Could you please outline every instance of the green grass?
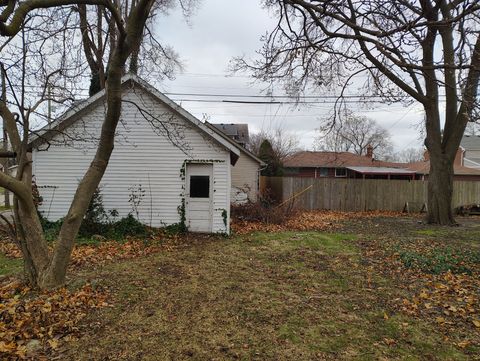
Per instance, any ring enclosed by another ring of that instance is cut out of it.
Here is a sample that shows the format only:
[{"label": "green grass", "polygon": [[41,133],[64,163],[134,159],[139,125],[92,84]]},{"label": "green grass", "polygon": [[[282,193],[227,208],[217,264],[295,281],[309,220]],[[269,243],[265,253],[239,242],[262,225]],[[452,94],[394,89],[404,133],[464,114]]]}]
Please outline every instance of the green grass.
[{"label": "green grass", "polygon": [[427,252],[425,251],[421,253],[417,251],[401,251],[399,254],[401,260],[406,267],[411,268],[417,268],[426,273],[439,274],[449,271],[456,273],[463,273],[472,274],[472,268],[476,268],[476,264],[480,264],[480,252],[476,251],[458,249],[454,249],[449,247],[444,248],[440,248],[432,249]]},{"label": "green grass", "polygon": [[446,232],[445,231],[444,229],[422,229],[424,230],[419,230],[415,232],[418,234],[424,236],[434,237],[439,236],[444,236]]},{"label": "green grass", "polygon": [[451,244],[458,244],[463,245],[467,244],[471,247],[478,249],[480,249],[480,225],[471,225],[467,227],[444,227],[430,228],[418,230],[414,232],[417,235],[422,236],[422,238],[429,238],[437,240]]},{"label": "green grass", "polygon": [[348,241],[356,239],[355,235],[336,233],[302,232],[261,233],[259,232],[248,236],[247,239],[257,245],[274,245],[276,248],[289,250],[301,248],[309,248],[315,250],[320,250],[327,254],[344,253],[351,253],[354,249],[353,243]]},{"label": "green grass", "polygon": [[70,356],[80,360],[112,358],[152,360],[170,359],[303,360],[323,359],[340,360],[406,360],[410,359],[461,360],[466,358],[460,350],[443,341],[443,335],[437,332],[434,326],[397,313],[387,308],[388,301],[401,295],[392,281],[373,274],[373,281],[379,285],[378,289],[367,286],[367,269],[362,266],[360,252],[352,235],[311,232],[282,232],[278,233],[260,233],[239,237],[202,240],[170,251],[132,260],[108,264],[93,275],[87,271],[82,275],[87,279],[96,278],[112,292],[115,307],[102,310],[92,318],[92,323],[100,320],[103,326],[86,335],[77,343],[71,344],[66,359]]},{"label": "green grass", "polygon": [[4,255],[0,253],[0,276],[16,274],[22,272],[23,262],[21,259],[14,259],[8,258]]}]

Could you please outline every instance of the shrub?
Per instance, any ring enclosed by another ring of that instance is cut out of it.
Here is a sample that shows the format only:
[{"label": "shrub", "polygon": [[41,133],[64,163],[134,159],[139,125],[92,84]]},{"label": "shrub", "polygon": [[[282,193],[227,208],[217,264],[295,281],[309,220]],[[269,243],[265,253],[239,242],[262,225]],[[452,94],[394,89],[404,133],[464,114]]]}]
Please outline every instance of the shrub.
[{"label": "shrub", "polygon": [[[101,190],[97,188],[93,196],[81,225],[78,233],[77,240],[81,240],[82,243],[97,243],[97,240],[92,241],[92,237],[98,235],[110,239],[120,240],[130,236],[144,237],[148,235],[150,229],[140,222],[131,214],[117,221],[111,221],[118,217],[118,213],[115,209],[108,212],[111,218],[110,219],[103,205],[103,198],[101,194]],[[63,220],[63,219],[53,222],[48,220],[39,214],[45,236],[48,241],[54,241],[58,236]]]},{"label": "shrub", "polygon": [[39,214],[40,222],[41,222],[43,230],[44,230],[45,239],[48,241],[52,241],[56,239],[59,233],[61,226],[63,222],[63,219],[58,220],[54,222],[47,220],[40,212]]},{"label": "shrub", "polygon": [[136,219],[132,214],[130,214],[116,222],[107,225],[108,229],[106,233],[107,237],[117,239],[122,239],[131,236],[145,237],[150,233],[147,227]]},{"label": "shrub", "polygon": [[92,236],[96,234],[103,234],[107,231],[106,226],[108,225],[109,221],[107,214],[103,205],[103,197],[101,193],[101,189],[97,188],[94,193],[90,202],[79,230],[79,236],[83,237],[87,237]]},{"label": "shrub", "polygon": [[282,224],[292,216],[295,212],[292,201],[286,204],[281,204],[279,205],[268,196],[263,196],[256,202],[251,202],[241,205],[232,206],[232,217],[240,220],[261,222],[269,224]]}]

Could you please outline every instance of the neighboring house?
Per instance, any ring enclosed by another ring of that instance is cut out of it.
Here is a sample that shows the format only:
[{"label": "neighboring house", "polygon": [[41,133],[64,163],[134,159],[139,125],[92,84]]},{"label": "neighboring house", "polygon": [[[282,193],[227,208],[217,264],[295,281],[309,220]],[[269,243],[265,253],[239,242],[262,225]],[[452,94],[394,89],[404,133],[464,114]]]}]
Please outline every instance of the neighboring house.
[{"label": "neighboring house", "polygon": [[[480,169],[477,169],[467,166],[467,159],[465,158],[466,152],[461,146],[457,151],[456,156],[454,162],[454,180],[476,181],[480,181]],[[429,155],[427,151],[424,154],[424,160],[419,162],[409,163],[406,168],[416,172],[416,179],[420,179],[424,180],[428,179],[430,167]]]},{"label": "neighboring house", "polygon": [[359,155],[348,152],[301,151],[287,158],[284,162],[284,176],[320,178],[352,178],[375,179],[415,179],[415,172],[404,169],[404,164],[400,163],[387,162],[374,159],[372,149],[369,148],[366,155]]},{"label": "neighboring house", "polygon": [[248,124],[230,123],[232,124],[216,123],[209,123],[213,126],[229,137],[234,140],[245,148],[249,140],[249,133]]},{"label": "neighboring house", "polygon": [[465,150],[464,159],[464,166],[472,168],[480,169],[480,135],[464,135],[461,141],[461,147]]},{"label": "neighboring house", "polygon": [[231,198],[233,204],[241,204],[249,201],[256,202],[259,191],[259,179],[261,167],[265,165],[263,161],[258,158],[244,147],[248,139],[248,124],[212,124],[207,122],[205,124],[215,131],[220,131],[220,134],[234,140],[243,147],[240,148],[241,154],[236,164],[231,168],[232,190]]},{"label": "neighboring house", "polygon": [[[428,178],[430,163],[428,159],[428,152],[425,152],[425,161],[410,163],[400,163],[380,161],[374,159],[371,150],[363,156],[347,152],[314,152],[306,151],[300,152],[286,159],[284,163],[285,171],[285,176],[319,178],[327,177],[334,178],[388,179],[400,179],[409,180],[422,179],[424,180]],[[459,147],[454,163],[454,179],[459,180],[480,181],[480,169],[476,169],[465,166],[464,150]]]},{"label": "neighboring house", "polygon": [[[121,217],[138,211],[140,221],[150,226],[161,226],[178,223],[185,215],[185,224],[190,231],[205,232],[229,232],[232,169],[243,156],[245,152],[239,145],[200,121],[164,95],[134,75],[127,75],[122,82],[123,102],[121,122],[118,126],[115,141],[115,148],[100,186],[106,211],[116,209]],[[31,143],[34,176],[43,200],[39,210],[50,220],[56,220],[66,215],[78,183],[92,160],[105,112],[105,92],[101,91],[38,132]],[[252,178],[258,174],[252,171]]]}]

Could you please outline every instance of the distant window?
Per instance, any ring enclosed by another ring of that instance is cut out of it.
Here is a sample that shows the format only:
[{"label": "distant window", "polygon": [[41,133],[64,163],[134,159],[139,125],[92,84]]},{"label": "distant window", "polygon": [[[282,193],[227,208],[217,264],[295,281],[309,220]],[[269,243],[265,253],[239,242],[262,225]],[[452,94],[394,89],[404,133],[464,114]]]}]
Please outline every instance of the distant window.
[{"label": "distant window", "polygon": [[209,198],[210,186],[210,177],[208,176],[192,176],[194,175],[190,176],[190,198]]},{"label": "distant window", "polygon": [[285,175],[286,174],[298,174],[300,172],[300,168],[296,167],[287,167],[289,168],[284,168]]},{"label": "distant window", "polygon": [[335,177],[345,177],[347,176],[347,172],[346,168],[335,168]]},{"label": "distant window", "polygon": [[328,175],[328,168],[319,168],[317,172],[318,176],[321,177],[327,177]]}]

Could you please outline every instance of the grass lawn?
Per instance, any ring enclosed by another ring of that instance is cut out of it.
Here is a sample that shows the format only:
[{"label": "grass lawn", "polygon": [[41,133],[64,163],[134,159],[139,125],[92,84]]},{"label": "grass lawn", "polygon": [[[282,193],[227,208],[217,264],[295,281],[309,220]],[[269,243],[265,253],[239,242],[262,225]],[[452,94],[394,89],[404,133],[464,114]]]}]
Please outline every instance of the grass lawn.
[{"label": "grass lawn", "polygon": [[[132,260],[110,263],[94,270],[84,270],[75,276],[92,280],[109,288],[113,305],[89,316],[89,331],[77,342],[69,343],[62,353],[66,359],[93,360],[310,360],[461,360],[474,359],[478,349],[455,347],[453,342],[445,342],[445,334],[438,330],[435,321],[411,316],[393,307],[391,302],[408,296],[409,289],[400,287],[398,279],[376,271],[366,257],[361,243],[377,237],[371,233],[365,234],[365,222],[357,222],[354,226],[339,233],[299,232],[255,233],[229,238],[197,238],[169,252],[162,252]],[[406,235],[411,239],[425,237],[414,229]],[[378,228],[378,236],[389,237]]]},{"label": "grass lawn", "polygon": [[19,259],[12,258],[8,258],[4,255],[0,253],[0,276],[16,274],[21,272],[23,267],[23,261]]},{"label": "grass lawn", "polygon": [[[355,215],[334,220],[331,213],[323,231],[294,231],[256,232],[228,237],[199,235],[175,236],[160,235],[138,241],[104,242],[82,239],[72,255],[69,289],[43,296],[33,292],[7,292],[7,285],[21,270],[21,260],[12,258],[12,249],[4,244],[2,249],[10,257],[0,256],[0,306],[22,315],[22,331],[48,320],[56,327],[50,338],[40,340],[43,348],[30,356],[35,359],[96,360],[480,360],[480,218],[461,218],[462,227],[435,227],[426,225],[413,217]],[[3,312],[0,316],[0,327],[5,326],[21,348],[33,337],[23,339]],[[97,289],[108,302],[100,308],[92,307]],[[0,358],[7,345],[0,334]],[[305,216],[310,225],[323,216],[317,213],[315,220]],[[16,300],[28,301],[21,311]],[[78,304],[79,308],[65,314]]]}]

